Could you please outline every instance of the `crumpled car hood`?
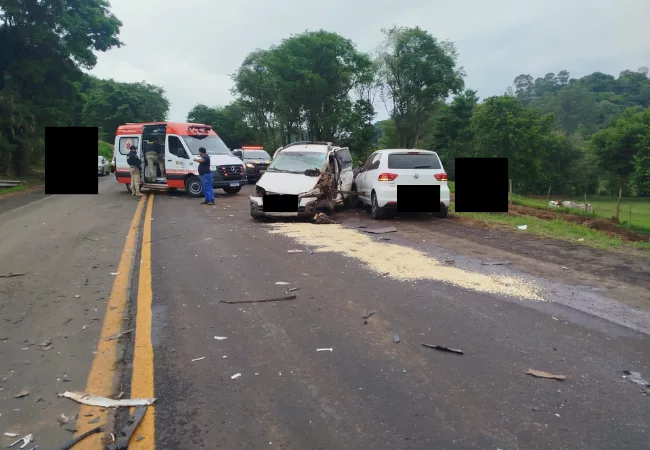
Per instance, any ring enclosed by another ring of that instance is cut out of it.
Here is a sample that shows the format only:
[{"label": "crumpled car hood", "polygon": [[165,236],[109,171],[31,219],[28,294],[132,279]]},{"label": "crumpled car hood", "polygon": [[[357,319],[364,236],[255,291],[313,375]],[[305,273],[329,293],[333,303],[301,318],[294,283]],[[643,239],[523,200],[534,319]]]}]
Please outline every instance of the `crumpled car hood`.
[{"label": "crumpled car hood", "polygon": [[298,195],[313,190],[320,178],[321,177],[313,176],[307,176],[303,174],[297,174],[273,172],[266,172],[256,184],[256,185],[261,187],[269,193],[285,194],[290,195]]}]

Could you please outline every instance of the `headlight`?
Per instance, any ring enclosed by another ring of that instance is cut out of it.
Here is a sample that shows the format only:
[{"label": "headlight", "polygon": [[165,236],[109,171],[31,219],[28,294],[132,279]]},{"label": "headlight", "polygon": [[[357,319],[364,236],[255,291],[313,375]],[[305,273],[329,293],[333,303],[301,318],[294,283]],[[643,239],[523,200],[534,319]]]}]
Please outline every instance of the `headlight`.
[{"label": "headlight", "polygon": [[255,167],[254,164],[248,163],[246,163],[246,167],[250,168],[254,168]]},{"label": "headlight", "polygon": [[317,196],[321,194],[321,190],[318,188],[316,188],[312,190],[301,194],[299,196],[300,198],[307,197]]}]

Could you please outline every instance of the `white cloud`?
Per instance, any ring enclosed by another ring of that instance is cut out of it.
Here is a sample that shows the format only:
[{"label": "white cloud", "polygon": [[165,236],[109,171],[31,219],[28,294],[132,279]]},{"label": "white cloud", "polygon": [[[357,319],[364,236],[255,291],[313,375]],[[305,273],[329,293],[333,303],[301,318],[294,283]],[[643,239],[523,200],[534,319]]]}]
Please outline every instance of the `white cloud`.
[{"label": "white cloud", "polygon": [[294,34],[309,30],[323,29],[336,32],[355,42],[362,51],[372,52],[381,40],[381,29],[392,25],[419,26],[442,40],[449,39],[457,43],[460,64],[466,68],[468,86],[478,90],[481,97],[502,94],[518,73],[529,73],[535,77],[565,69],[578,77],[597,70],[612,74],[650,64],[650,53],[647,46],[650,36],[647,20],[650,15],[650,3],[646,0],[548,0],[544,2],[524,2],[513,0],[469,0],[454,3],[441,0],[332,0],[326,2],[246,0],[235,1],[187,0],[180,2],[168,0],[113,0],[111,9],[123,23],[120,39],[127,45],[99,55],[94,75],[124,81],[144,81],[163,86],[171,103],[170,120],[184,120],[190,108],[199,102],[210,105],[225,105],[232,99],[230,74],[236,70],[248,53],[258,48],[267,48]]}]

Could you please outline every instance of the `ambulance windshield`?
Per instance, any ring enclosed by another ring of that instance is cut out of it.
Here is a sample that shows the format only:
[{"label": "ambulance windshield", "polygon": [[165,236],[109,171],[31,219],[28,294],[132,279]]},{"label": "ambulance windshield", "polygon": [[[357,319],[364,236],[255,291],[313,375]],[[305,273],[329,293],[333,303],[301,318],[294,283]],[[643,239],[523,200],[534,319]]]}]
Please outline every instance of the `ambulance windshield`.
[{"label": "ambulance windshield", "polygon": [[204,147],[208,155],[231,155],[230,149],[226,145],[221,139],[221,138],[215,135],[197,135],[193,136],[183,136],[182,138],[193,155],[199,155],[199,148]]}]

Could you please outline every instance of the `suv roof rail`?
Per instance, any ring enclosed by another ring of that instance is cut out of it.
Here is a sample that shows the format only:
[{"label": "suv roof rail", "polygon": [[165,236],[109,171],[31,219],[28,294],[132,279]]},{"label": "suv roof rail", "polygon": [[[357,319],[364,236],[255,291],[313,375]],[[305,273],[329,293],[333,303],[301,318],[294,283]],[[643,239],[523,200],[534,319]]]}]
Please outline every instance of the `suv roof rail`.
[{"label": "suv roof rail", "polygon": [[321,141],[299,141],[295,142],[292,142],[281,148],[284,148],[296,145],[316,144],[317,145],[326,145],[330,147],[334,146],[331,142]]}]

